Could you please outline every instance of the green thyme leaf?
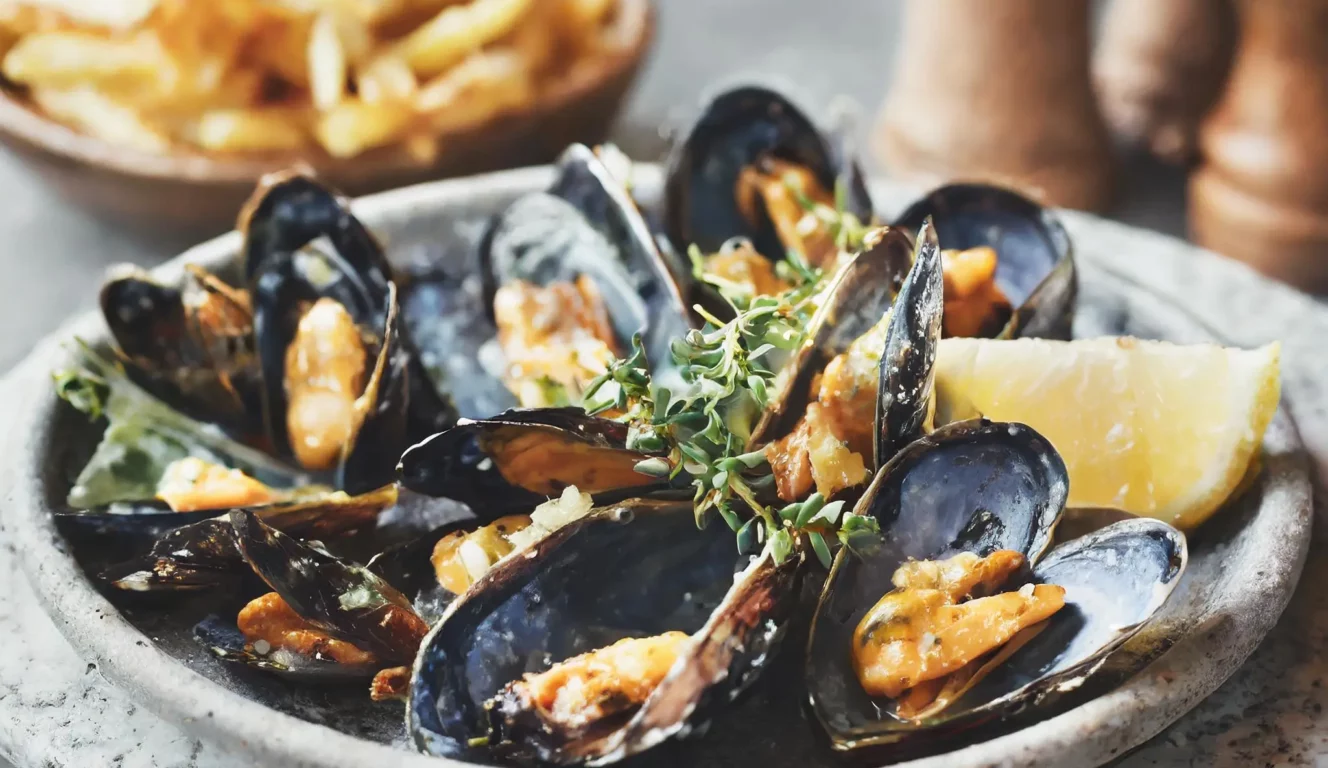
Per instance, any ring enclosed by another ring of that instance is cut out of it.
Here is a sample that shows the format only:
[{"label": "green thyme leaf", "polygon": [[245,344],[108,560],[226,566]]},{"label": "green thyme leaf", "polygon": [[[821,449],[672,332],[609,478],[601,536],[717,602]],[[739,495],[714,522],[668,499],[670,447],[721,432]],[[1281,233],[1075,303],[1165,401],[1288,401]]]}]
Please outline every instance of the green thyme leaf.
[{"label": "green thyme leaf", "polygon": [[832,566],[832,558],[829,546],[820,532],[816,531],[811,531],[808,537],[811,543],[813,549],[822,565],[828,569]]}]

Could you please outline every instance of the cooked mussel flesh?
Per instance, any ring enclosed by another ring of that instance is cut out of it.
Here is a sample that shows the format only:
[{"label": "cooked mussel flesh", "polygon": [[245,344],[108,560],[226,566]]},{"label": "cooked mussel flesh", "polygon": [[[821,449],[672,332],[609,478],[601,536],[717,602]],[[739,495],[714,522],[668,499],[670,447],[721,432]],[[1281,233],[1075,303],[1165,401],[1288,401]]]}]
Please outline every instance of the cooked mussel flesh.
[{"label": "cooked mussel flesh", "polygon": [[712,713],[748,685],[773,649],[788,617],[801,559],[792,555],[777,566],[768,552],[754,558],[736,554],[729,529],[713,525],[697,531],[691,505],[633,500],[599,510],[556,531],[490,570],[457,601],[426,639],[414,669],[409,719],[416,746],[432,754],[471,760],[569,764],[613,762],[700,727]]},{"label": "cooked mussel flesh", "polygon": [[236,509],[227,519],[240,555],[273,591],[248,602],[237,616],[238,635],[213,616],[194,629],[196,637],[222,659],[293,677],[337,680],[380,673],[371,690],[377,699],[398,696],[404,671],[394,666],[413,657],[428,627],[401,593],[365,567],[337,558],[313,542],[303,542],[275,530],[250,511]]},{"label": "cooked mussel flesh", "polygon": [[398,467],[401,486],[421,494],[460,501],[485,520],[530,507],[573,486],[606,502],[605,493],[628,494],[662,484],[661,473],[640,472],[642,463],[655,457],[648,452],[627,449],[628,426],[613,420],[588,416],[579,407],[512,410],[494,418],[474,421],[463,420],[456,427],[433,436],[405,451]]},{"label": "cooked mussel flesh", "polygon": [[895,224],[915,232],[929,216],[933,219],[946,260],[946,336],[1069,338],[1077,293],[1077,279],[1070,237],[1054,212],[1011,190],[983,184],[951,184],[934,190],[907,208]]},{"label": "cooked mussel flesh", "polygon": [[566,151],[557,166],[558,176],[548,192],[523,195],[493,220],[479,248],[484,301],[494,320],[503,380],[526,407],[579,404],[585,385],[605,371],[610,361],[631,351],[633,336],[640,334],[653,360],[666,360],[669,341],[687,330],[687,314],[677,287],[641,215],[624,188],[589,148],[576,144]]}]

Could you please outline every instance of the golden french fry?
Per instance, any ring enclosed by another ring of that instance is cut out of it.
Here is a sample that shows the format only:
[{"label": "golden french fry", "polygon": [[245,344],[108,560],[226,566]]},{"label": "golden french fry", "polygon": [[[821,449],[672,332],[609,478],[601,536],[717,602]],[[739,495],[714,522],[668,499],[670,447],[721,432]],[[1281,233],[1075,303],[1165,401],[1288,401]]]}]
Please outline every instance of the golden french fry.
[{"label": "golden french fry", "polygon": [[255,70],[271,73],[281,80],[298,88],[309,88],[309,59],[308,54],[312,17],[299,17],[270,22],[253,31],[246,49],[252,58],[250,65]]},{"label": "golden french fry", "polygon": [[414,95],[418,86],[414,73],[403,58],[390,52],[378,56],[372,60],[357,73],[356,80],[357,90],[359,98],[369,104],[408,100]]},{"label": "golden french fry", "polygon": [[136,34],[125,38],[107,38],[83,32],[63,31],[33,34],[22,38],[6,54],[2,67],[4,76],[15,82],[58,89],[65,89],[89,86],[154,87],[162,70],[170,67],[170,62],[155,35],[149,32]]},{"label": "golden french fry", "polygon": [[436,131],[453,130],[487,120],[504,111],[527,101],[532,97],[529,73],[520,54],[510,49],[496,49],[475,54],[462,63],[422,87],[416,96],[415,103],[417,109],[428,117],[428,125]]},{"label": "golden french fry", "polygon": [[472,0],[468,3],[447,7],[431,20],[418,28],[398,44],[398,50],[420,77],[424,78],[436,76],[487,44],[496,40],[511,32],[524,15],[529,12],[535,0]]},{"label": "golden french fry", "polygon": [[289,150],[303,146],[307,140],[302,117],[297,111],[283,108],[237,109],[213,110],[204,113],[185,131],[185,138],[201,148],[213,151],[234,152]]},{"label": "golden french fry", "polygon": [[369,104],[357,99],[345,99],[335,107],[318,118],[314,128],[315,136],[330,155],[343,158],[355,156],[369,149],[391,143],[403,136],[415,118],[415,114],[408,104]]},{"label": "golden french fry", "polygon": [[308,76],[313,104],[320,111],[329,111],[341,102],[345,89],[348,66],[346,56],[337,28],[337,22],[331,13],[323,13],[316,18],[310,31],[308,47]]},{"label": "golden french fry", "polygon": [[115,102],[87,85],[64,90],[35,87],[31,89],[31,97],[38,107],[51,117],[89,135],[112,144],[153,152],[164,152],[169,146],[169,141],[163,133],[143,119],[141,115],[130,107]]}]

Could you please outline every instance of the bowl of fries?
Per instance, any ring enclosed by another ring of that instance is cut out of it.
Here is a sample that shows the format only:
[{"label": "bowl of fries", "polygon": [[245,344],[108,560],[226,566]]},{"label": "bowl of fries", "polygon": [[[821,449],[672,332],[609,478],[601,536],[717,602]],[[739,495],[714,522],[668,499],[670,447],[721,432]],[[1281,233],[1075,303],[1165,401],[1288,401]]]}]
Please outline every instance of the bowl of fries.
[{"label": "bowl of fries", "polygon": [[224,228],[263,173],[303,162],[344,192],[357,195],[430,179],[547,162],[569,143],[602,141],[652,40],[654,20],[650,0],[100,0],[0,0],[0,140],[37,167],[70,199],[113,218],[158,229],[193,231]]}]

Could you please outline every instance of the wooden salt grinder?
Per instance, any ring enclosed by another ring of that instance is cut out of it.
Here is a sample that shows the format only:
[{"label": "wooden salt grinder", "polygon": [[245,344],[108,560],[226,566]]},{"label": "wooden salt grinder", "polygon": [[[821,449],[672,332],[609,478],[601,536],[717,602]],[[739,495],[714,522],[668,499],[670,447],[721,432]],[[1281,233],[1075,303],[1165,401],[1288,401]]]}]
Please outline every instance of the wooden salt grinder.
[{"label": "wooden salt grinder", "polygon": [[1052,205],[1100,211],[1109,203],[1113,184],[1109,139],[1091,88],[1089,64],[1089,0],[1000,0],[992,3],[967,0],[909,0],[906,6],[898,69],[876,130],[876,152],[892,175],[930,185],[949,180],[980,180],[1016,187]]},{"label": "wooden salt grinder", "polygon": [[1314,292],[1328,293],[1328,0],[1237,0],[1241,36],[1229,84],[1214,114],[1205,122],[1201,134],[1202,165],[1190,179],[1190,237],[1204,246],[1246,262],[1269,275]]}]

